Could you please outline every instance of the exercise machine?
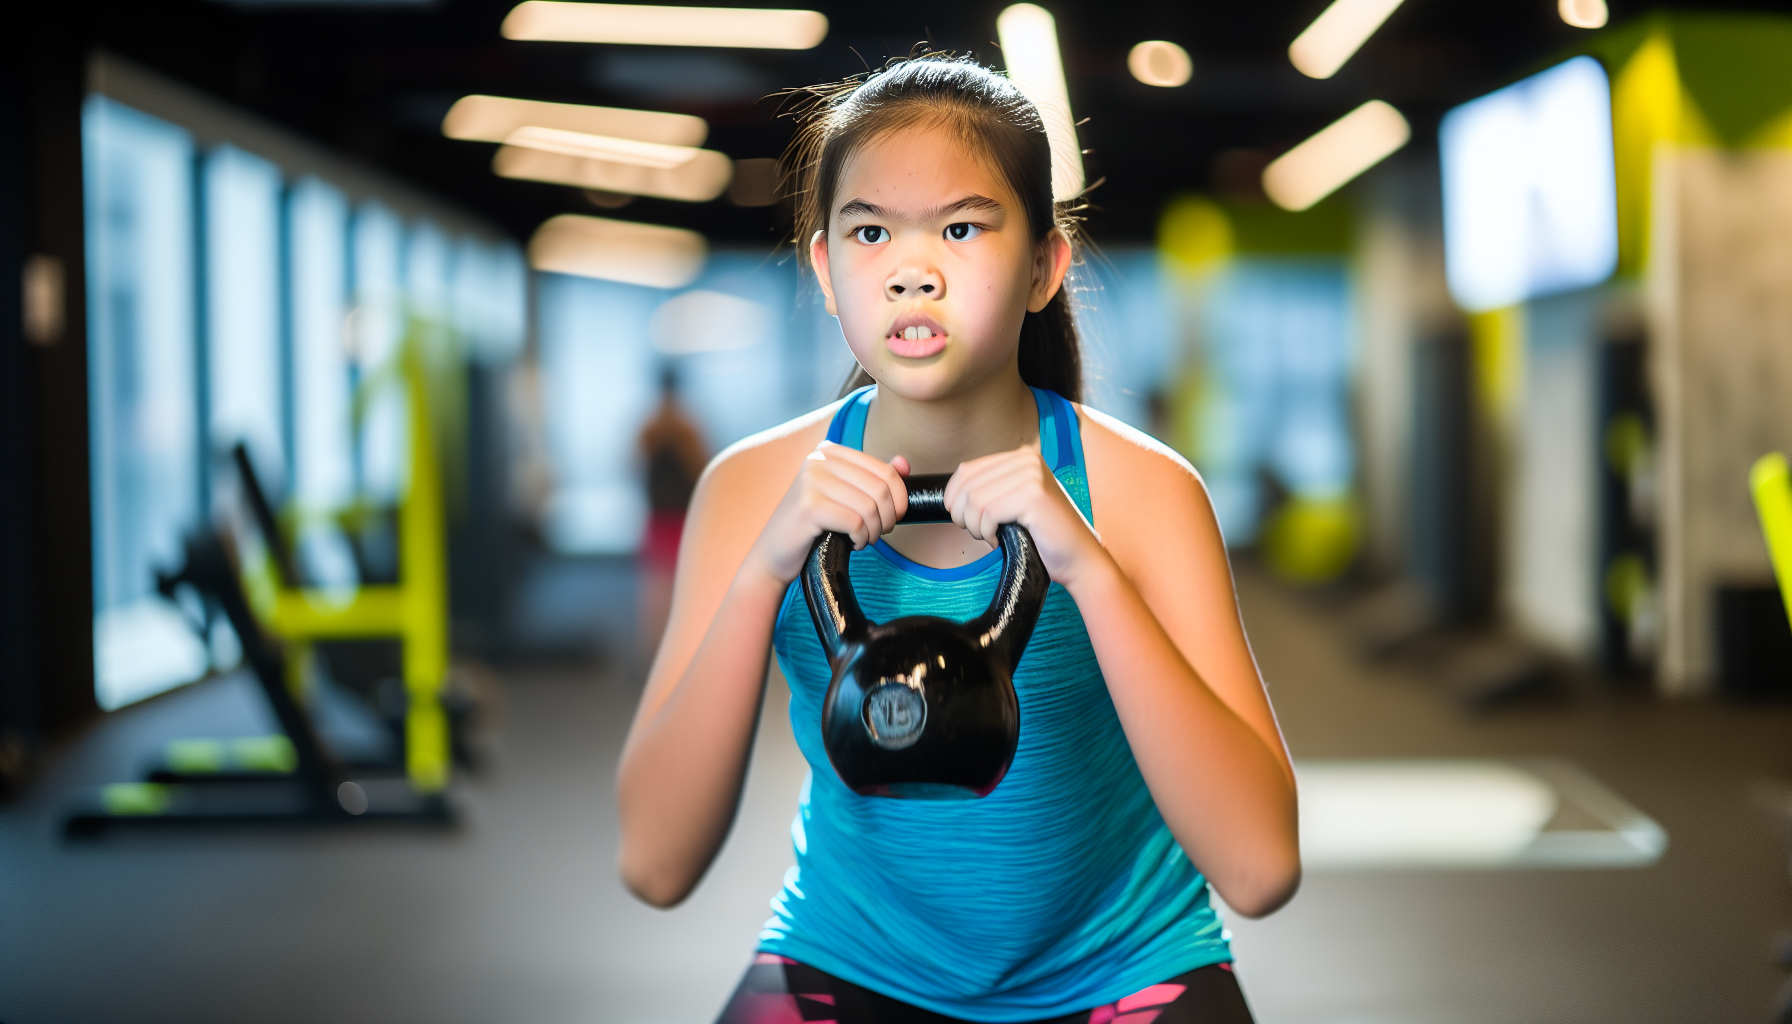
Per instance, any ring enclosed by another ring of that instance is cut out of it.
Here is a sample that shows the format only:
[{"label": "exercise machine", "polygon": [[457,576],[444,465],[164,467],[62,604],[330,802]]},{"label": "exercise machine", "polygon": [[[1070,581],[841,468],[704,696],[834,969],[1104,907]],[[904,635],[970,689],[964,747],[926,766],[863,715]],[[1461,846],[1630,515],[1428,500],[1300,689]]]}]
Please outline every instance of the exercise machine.
[{"label": "exercise machine", "polygon": [[[182,588],[191,588],[205,605],[222,612],[242,645],[244,666],[252,672],[282,731],[272,736],[177,740],[144,782],[111,784],[67,819],[71,834],[92,833],[118,824],[404,820],[447,823],[454,817],[446,792],[454,761],[453,727],[444,700],[449,658],[444,495],[421,362],[414,344],[406,344],[400,358],[409,412],[410,481],[397,511],[398,581],[335,591],[304,586],[282,539],[276,516],[242,444],[232,454],[239,485],[238,514],[189,536],[181,568],[157,576],[157,591],[173,602]],[[395,638],[402,646],[402,762],[384,773],[373,765],[346,763],[328,750],[305,704],[315,645],[324,640]]]}]

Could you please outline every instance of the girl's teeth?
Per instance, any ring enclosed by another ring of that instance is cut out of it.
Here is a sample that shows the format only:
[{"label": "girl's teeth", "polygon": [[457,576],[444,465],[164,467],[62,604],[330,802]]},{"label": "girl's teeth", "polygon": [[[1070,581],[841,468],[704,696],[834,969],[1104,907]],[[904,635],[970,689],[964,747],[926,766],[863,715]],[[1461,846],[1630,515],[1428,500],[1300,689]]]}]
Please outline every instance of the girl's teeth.
[{"label": "girl's teeth", "polygon": [[912,326],[905,329],[902,335],[905,340],[926,340],[931,339],[934,335],[930,328],[923,326]]}]

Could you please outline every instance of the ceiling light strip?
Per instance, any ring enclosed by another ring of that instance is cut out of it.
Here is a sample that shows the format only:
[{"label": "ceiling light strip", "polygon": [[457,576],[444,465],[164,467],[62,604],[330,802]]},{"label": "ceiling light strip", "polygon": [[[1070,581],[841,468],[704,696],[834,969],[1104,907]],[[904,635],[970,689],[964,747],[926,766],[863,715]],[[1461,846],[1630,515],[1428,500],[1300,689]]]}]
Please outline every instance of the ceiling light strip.
[{"label": "ceiling light strip", "polygon": [[657,168],[640,164],[584,157],[520,146],[504,145],[494,154],[493,171],[499,176],[630,195],[647,196],[691,202],[707,202],[723,194],[732,179],[732,162],[722,153],[698,149],[686,163],[670,168]]},{"label": "ceiling light strip", "polygon": [[1278,205],[1293,212],[1307,209],[1402,147],[1410,138],[1410,125],[1397,109],[1382,101],[1372,99],[1270,163],[1262,175],[1263,191]]},{"label": "ceiling light strip", "polygon": [[1360,48],[1400,4],[1403,0],[1335,0],[1290,44],[1289,57],[1295,67],[1310,78],[1323,79],[1333,76]]},{"label": "ceiling light strip", "polygon": [[537,270],[667,289],[682,288],[700,276],[708,252],[705,238],[694,231],[565,213],[547,220],[537,229],[528,246],[529,264]]},{"label": "ceiling light strip", "polygon": [[1072,114],[1053,14],[1036,4],[1023,3],[1007,7],[997,19],[998,38],[1009,77],[1038,108],[1051,146],[1053,199],[1060,202],[1074,199],[1083,190],[1084,170]]},{"label": "ceiling light strip", "polygon": [[474,141],[504,142],[518,129],[530,126],[672,146],[698,147],[706,140],[708,125],[702,118],[689,115],[608,107],[538,101],[477,94],[464,97],[455,103],[442,122],[442,133],[449,138]]},{"label": "ceiling light strip", "polygon": [[508,145],[588,159],[605,160],[663,170],[675,168],[688,163],[702,151],[692,147],[672,146],[601,135],[529,125],[516,129],[503,141]]},{"label": "ceiling light strip", "polygon": [[686,7],[527,0],[513,9],[502,23],[501,33],[507,39],[566,42],[802,50],[814,47],[826,36],[829,21],[821,12],[805,10]]}]

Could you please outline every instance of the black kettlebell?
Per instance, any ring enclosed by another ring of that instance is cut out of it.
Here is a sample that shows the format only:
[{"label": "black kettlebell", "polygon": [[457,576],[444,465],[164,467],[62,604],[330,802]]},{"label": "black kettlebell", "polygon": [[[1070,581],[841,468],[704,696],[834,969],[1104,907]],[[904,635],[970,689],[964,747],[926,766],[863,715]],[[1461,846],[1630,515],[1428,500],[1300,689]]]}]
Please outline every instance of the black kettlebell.
[{"label": "black kettlebell", "polygon": [[[831,763],[844,783],[861,795],[924,799],[960,799],[986,796],[1005,777],[1018,745],[1019,711],[1012,675],[1036,624],[1050,582],[1028,530],[1012,522],[998,528],[1004,564],[993,601],[983,615],[964,623],[927,615],[905,616],[886,623],[869,622],[854,596],[848,568],[853,543],[845,534],[826,532],[816,542],[801,577],[803,591],[833,675],[823,703],[823,740]],[[908,477],[906,523],[944,523],[952,521],[943,499],[948,474]]]}]

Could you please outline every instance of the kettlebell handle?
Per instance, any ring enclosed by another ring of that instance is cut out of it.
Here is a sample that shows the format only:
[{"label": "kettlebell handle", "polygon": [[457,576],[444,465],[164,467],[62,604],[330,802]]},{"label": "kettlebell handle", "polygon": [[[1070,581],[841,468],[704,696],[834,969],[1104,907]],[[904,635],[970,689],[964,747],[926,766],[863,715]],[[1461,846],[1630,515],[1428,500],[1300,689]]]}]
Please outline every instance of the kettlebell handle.
[{"label": "kettlebell handle", "polygon": [[[1050,582],[1029,532],[1016,522],[1000,525],[997,538],[1004,562],[993,601],[985,613],[965,625],[983,647],[995,649],[1015,664],[1028,643]],[[831,663],[848,643],[861,641],[873,626],[859,606],[850,581],[849,560],[853,549],[849,536],[826,531],[816,540],[800,580],[822,646]],[[952,521],[943,496],[950,474],[916,474],[905,479],[909,508],[900,522],[907,524],[947,523]]]},{"label": "kettlebell handle", "polygon": [[944,493],[952,474],[909,475],[905,480],[908,503],[907,512],[899,522],[906,524],[925,524],[948,523],[953,519],[945,504]]}]

